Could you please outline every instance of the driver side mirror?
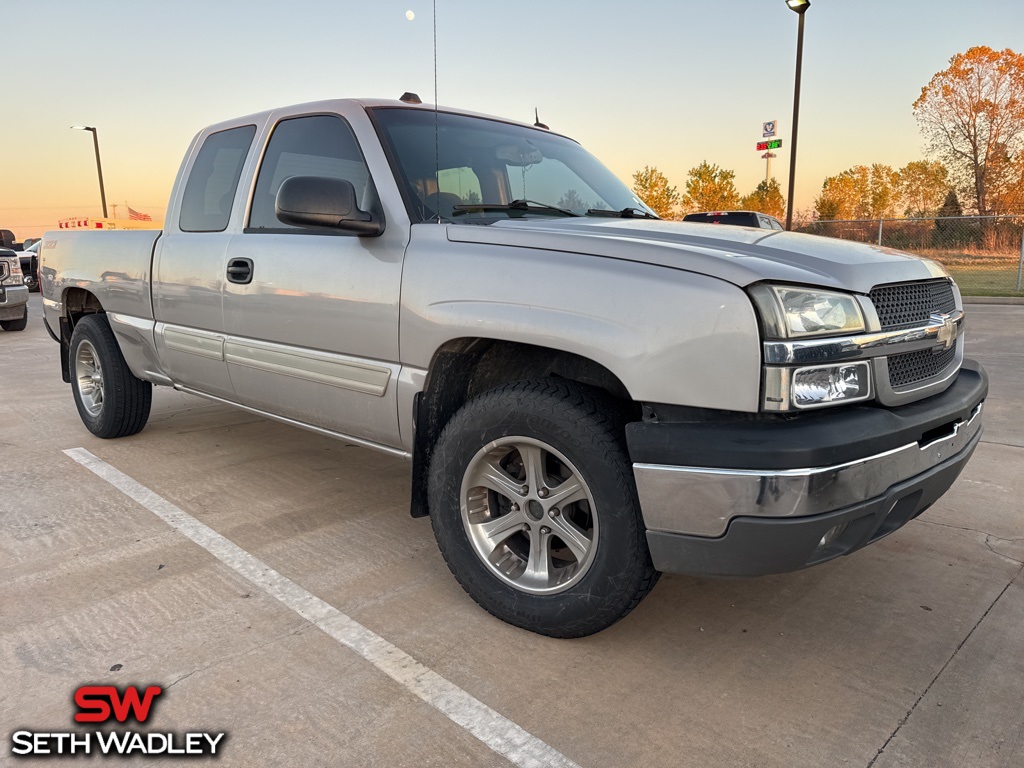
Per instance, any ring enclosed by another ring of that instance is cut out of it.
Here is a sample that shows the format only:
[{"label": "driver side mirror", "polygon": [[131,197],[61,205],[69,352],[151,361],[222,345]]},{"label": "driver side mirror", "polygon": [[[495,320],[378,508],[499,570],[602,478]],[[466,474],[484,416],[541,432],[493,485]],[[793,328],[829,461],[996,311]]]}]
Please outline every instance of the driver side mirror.
[{"label": "driver side mirror", "polygon": [[281,185],[275,199],[275,212],[279,220],[288,225],[312,228],[330,228],[354,233],[360,236],[375,237],[383,233],[384,224],[381,218],[359,209],[353,184],[347,180],[327,177],[297,176],[286,179]]}]

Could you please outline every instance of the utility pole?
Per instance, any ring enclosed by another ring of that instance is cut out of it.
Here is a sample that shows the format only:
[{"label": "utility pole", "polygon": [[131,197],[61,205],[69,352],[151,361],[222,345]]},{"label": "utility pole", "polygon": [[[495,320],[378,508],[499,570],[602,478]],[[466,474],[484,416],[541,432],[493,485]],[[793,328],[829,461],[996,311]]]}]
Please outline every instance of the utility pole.
[{"label": "utility pole", "polygon": [[88,131],[92,133],[93,138],[96,162],[100,189],[103,218],[107,218],[108,215],[102,171],[98,142],[97,129],[91,126],[71,126],[71,129]]},{"label": "utility pole", "polygon": [[795,176],[797,155],[797,142],[801,79],[804,33],[804,16],[810,5],[810,0],[786,0],[787,6],[799,15],[796,61],[793,116],[793,123],[792,144],[787,203],[786,230],[792,230],[792,224],[794,201]]}]

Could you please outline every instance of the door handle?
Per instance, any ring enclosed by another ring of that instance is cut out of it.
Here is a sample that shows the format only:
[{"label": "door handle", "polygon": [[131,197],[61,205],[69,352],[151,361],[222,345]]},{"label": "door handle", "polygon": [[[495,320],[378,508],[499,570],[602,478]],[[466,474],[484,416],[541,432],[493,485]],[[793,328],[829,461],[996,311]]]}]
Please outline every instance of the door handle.
[{"label": "door handle", "polygon": [[246,258],[237,258],[229,260],[227,268],[227,277],[228,281],[238,284],[247,284],[251,283],[253,276],[253,260]]}]

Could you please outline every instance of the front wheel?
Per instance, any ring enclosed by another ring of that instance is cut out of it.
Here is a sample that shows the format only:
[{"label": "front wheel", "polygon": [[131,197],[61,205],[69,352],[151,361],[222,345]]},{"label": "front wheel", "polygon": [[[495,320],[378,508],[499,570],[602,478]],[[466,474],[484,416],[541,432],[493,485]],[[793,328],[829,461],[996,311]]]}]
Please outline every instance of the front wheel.
[{"label": "front wheel", "polygon": [[430,511],[433,530],[444,559],[460,584],[483,608],[504,621],[535,632],[556,637],[583,637],[610,626],[630,612],[653,587],[658,575],[652,566],[616,404],[600,393],[555,379],[509,384],[470,401],[448,423],[436,445],[430,473]]},{"label": "front wheel", "polygon": [[152,385],[135,377],[126,362],[105,316],[97,314],[84,316],[76,324],[71,338],[69,354],[74,398],[82,421],[93,435],[103,438],[116,438],[135,434],[143,429],[150,413],[152,397]]}]

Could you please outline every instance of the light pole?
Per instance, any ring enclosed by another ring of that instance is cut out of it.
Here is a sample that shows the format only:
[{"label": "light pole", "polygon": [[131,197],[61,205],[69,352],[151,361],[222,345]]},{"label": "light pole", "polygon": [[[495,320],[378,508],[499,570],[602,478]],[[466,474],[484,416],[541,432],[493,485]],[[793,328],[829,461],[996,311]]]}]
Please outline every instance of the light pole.
[{"label": "light pole", "polygon": [[107,208],[100,156],[97,133],[97,128],[88,126],[77,126],[71,126],[71,129],[88,131],[92,133],[93,137],[98,176],[103,214],[103,218],[107,218]]},{"label": "light pole", "polygon": [[792,230],[793,203],[795,182],[795,173],[797,153],[798,124],[801,80],[802,56],[804,33],[804,15],[810,6],[810,0],[786,0],[787,6],[799,16],[793,115],[793,123],[792,144],[788,191],[787,204],[786,229]]}]

